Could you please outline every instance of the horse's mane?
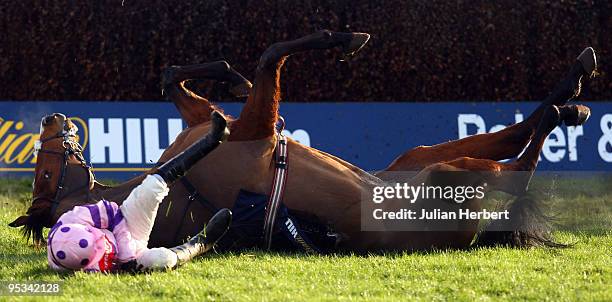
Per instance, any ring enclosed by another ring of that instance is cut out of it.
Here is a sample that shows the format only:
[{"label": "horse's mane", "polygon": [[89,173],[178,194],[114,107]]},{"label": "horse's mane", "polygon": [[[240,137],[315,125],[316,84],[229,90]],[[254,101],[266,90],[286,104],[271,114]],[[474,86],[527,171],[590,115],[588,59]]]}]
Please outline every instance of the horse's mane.
[{"label": "horse's mane", "polygon": [[39,246],[45,243],[43,232],[44,227],[46,226],[46,222],[50,219],[51,204],[46,201],[38,201],[30,207],[27,212],[27,217],[24,225],[21,230],[24,238],[28,241],[32,240],[34,245]]}]

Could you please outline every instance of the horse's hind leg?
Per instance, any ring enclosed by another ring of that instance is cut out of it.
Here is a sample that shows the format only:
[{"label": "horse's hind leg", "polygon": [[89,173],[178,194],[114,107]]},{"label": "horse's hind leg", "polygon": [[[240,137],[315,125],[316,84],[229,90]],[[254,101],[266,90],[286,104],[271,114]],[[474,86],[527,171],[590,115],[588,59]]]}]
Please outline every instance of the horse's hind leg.
[{"label": "horse's hind leg", "polygon": [[[541,120],[529,145],[525,151],[516,161],[508,163],[500,163],[493,160],[464,157],[445,162],[443,163],[457,168],[472,171],[477,171],[492,172],[489,176],[496,179],[489,179],[489,183],[494,184],[497,189],[513,194],[518,194],[526,191],[530,179],[537,165],[540,153],[545,140],[552,130],[563,122],[569,126],[575,126],[584,124],[590,115],[590,111],[588,107],[580,105],[566,106],[558,107],[552,104],[547,110],[543,112]],[[507,171],[528,172],[515,174],[510,173],[504,174],[503,171]],[[505,181],[508,177],[512,181]]]},{"label": "horse's hind leg", "polygon": [[[537,165],[538,157],[545,139],[552,130],[562,122],[569,126],[583,124],[589,116],[589,108],[582,106],[566,106],[558,107],[552,104],[542,115],[532,140],[527,149],[519,159],[511,163],[502,163],[492,160],[465,157],[429,165],[415,176],[414,183],[426,183],[433,186],[458,185],[475,187],[487,183],[487,190],[494,190],[503,191],[515,195],[522,195],[527,190],[531,176]],[[416,249],[429,249],[433,246],[440,248],[464,248],[469,246],[478,230],[479,220],[473,219],[464,219],[457,222],[456,231],[419,233],[413,232],[388,232],[380,235],[386,246]],[[515,230],[517,236],[534,236],[540,229],[534,229],[537,225],[528,225]],[[463,209],[468,209],[472,211],[479,211],[481,207],[480,201],[476,198],[457,206]],[[430,208],[440,210],[443,205],[432,203]],[[548,241],[545,237],[533,238],[537,241]],[[464,174],[463,171],[471,171],[475,173]]]},{"label": "horse's hind leg", "polygon": [[[584,123],[588,114],[588,108],[581,106],[577,112],[568,106],[558,107],[552,104],[547,110],[543,112],[541,121],[526,152],[517,161],[510,163],[502,163],[492,160],[465,157],[429,165],[415,176],[416,183],[425,183],[429,186],[445,187],[449,185],[456,188],[469,186],[473,188],[487,183],[487,190],[503,191],[515,195],[522,195],[527,189],[532,174],[536,167],[541,149],[546,136],[562,121],[569,125]],[[403,247],[402,244],[416,249],[428,249],[432,246],[439,248],[464,248],[469,246],[478,230],[479,220],[473,219],[462,219],[457,222],[456,231],[438,232],[428,232],[426,236],[417,236],[410,232],[402,233],[386,233],[381,235],[387,245]],[[478,211],[482,208],[478,197],[460,204],[454,206],[464,210]],[[446,211],[446,204],[434,203],[435,199],[429,201],[433,202],[423,207]],[[518,228],[516,232],[525,232]],[[533,232],[530,228],[527,232]]]},{"label": "horse's hind leg", "polygon": [[162,75],[162,86],[164,94],[174,103],[183,118],[189,127],[209,121],[211,112],[215,110],[221,111],[205,98],[194,93],[185,87],[185,82],[194,79],[211,79],[228,82],[232,85],[230,92],[239,97],[247,95],[251,85],[249,81],[236,71],[225,61],[218,61],[216,62],[185,66],[172,66],[165,69]]},{"label": "horse's hind leg", "polygon": [[272,136],[275,132],[275,124],[278,118],[278,112],[280,97],[280,70],[287,56],[298,52],[317,49],[327,49],[340,46],[346,55],[354,55],[367,41],[370,35],[362,33],[343,33],[327,31],[322,31],[291,41],[276,43],[271,46],[262,54],[257,68],[254,86],[242,111],[238,120],[233,123],[229,140],[236,141],[256,140]]},{"label": "horse's hind leg", "polygon": [[457,140],[432,146],[423,146],[415,148],[397,158],[384,171],[410,171],[417,170],[434,163],[451,160],[460,157],[466,157],[499,160],[515,157],[521,153],[534,134],[542,118],[543,113],[553,105],[561,106],[579,95],[582,78],[591,76],[596,67],[596,58],[593,49],[589,47],[580,54],[562,81],[558,83],[550,94],[532,114],[525,120],[494,133],[480,134]]},{"label": "horse's hind leg", "polygon": [[[464,157],[449,161],[432,164],[423,169],[415,178],[417,183],[424,183],[435,186],[481,186],[486,182],[488,190],[494,190],[506,192],[515,195],[522,195],[527,190],[532,174],[536,167],[538,159],[544,140],[551,131],[562,121],[569,125],[583,124],[588,116],[588,108],[580,106],[576,112],[575,107],[564,106],[560,108],[552,104],[543,114],[529,147],[519,159],[511,163],[500,163],[493,160]],[[433,246],[440,248],[450,247],[457,248],[463,248],[469,246],[478,230],[479,220],[471,219],[458,220],[457,231],[429,233],[427,237],[423,236],[413,236],[409,245],[413,248],[429,248]],[[478,198],[457,206],[463,209],[468,209],[472,211],[479,211],[482,206]],[[389,244],[401,244],[406,240],[391,233],[384,235]],[[432,209],[441,209],[441,204],[431,204]],[[410,235],[409,232],[400,236]],[[464,171],[470,171],[467,175]]]},{"label": "horse's hind leg", "polygon": [[435,163],[447,161],[461,157],[465,157],[480,158],[494,160],[499,160],[514,157],[520,153],[530,140],[534,132],[535,126],[526,120],[506,128],[498,132],[476,135],[453,141],[439,144],[432,146],[419,146],[403,154],[394,160],[386,169],[380,172],[391,171],[417,171],[427,166]]}]

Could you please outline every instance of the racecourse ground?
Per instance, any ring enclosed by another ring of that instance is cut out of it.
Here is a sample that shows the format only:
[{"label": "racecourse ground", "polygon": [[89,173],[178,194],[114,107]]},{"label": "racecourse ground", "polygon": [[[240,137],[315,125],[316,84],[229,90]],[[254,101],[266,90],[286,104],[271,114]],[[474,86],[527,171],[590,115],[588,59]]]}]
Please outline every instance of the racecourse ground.
[{"label": "racecourse ground", "polygon": [[[197,260],[175,271],[145,275],[57,274],[47,269],[45,251],[26,245],[17,230],[7,227],[8,223],[23,213],[30,201],[30,180],[0,182],[0,280],[24,281],[29,280],[63,280],[63,295],[54,299],[80,301],[84,300],[115,301],[163,299],[199,301],[203,300],[238,301],[360,300],[367,301],[385,300],[462,301],[512,300],[557,301],[573,300],[584,301],[612,301],[612,238],[610,212],[612,205],[611,183],[609,179],[597,179],[555,183],[557,195],[551,196],[561,207],[566,224],[582,231],[560,231],[555,234],[559,241],[576,243],[573,247],[565,249],[536,248],[525,250],[502,248],[491,248],[468,251],[444,251],[427,253],[360,256],[343,255],[335,256],[316,256],[271,254],[255,251],[230,254],[214,254]],[[9,297],[8,300],[24,300],[23,297]]]}]

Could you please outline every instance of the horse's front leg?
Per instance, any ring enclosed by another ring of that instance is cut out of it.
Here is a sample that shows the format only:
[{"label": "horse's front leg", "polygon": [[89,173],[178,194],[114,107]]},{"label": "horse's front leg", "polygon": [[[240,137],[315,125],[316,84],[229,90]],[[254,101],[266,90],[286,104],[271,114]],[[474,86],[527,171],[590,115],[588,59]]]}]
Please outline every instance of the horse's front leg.
[{"label": "horse's front leg", "polygon": [[354,55],[368,40],[370,35],[362,33],[343,33],[327,31],[321,31],[295,40],[273,44],[262,54],[257,68],[254,86],[242,111],[239,119],[232,124],[231,134],[229,138],[230,141],[241,141],[262,139],[273,135],[275,130],[275,124],[278,118],[278,112],[280,97],[280,70],[287,56],[298,52],[319,49],[327,49],[340,46],[346,55]]},{"label": "horse's front leg", "polygon": [[209,121],[211,113],[216,110],[221,111],[205,98],[196,94],[185,87],[185,82],[194,79],[210,79],[227,82],[231,84],[230,92],[239,98],[247,95],[252,85],[249,81],[236,71],[225,61],[218,61],[216,62],[184,66],[172,66],[165,69],[162,74],[162,84],[163,92],[169,100],[173,101],[189,128],[190,127]]}]

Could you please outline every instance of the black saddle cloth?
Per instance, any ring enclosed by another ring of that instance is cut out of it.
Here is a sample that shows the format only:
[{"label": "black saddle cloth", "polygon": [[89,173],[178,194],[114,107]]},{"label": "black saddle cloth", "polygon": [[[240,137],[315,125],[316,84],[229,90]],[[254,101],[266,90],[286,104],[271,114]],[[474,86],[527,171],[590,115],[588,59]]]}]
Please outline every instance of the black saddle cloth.
[{"label": "black saddle cloth", "polygon": [[[336,238],[327,226],[317,221],[315,217],[309,217],[303,213],[290,210],[281,203],[278,210],[272,240],[272,250],[288,252],[312,252],[327,253],[335,250]],[[217,250],[238,250],[259,247],[263,247],[263,226],[267,201],[269,196],[241,190],[232,210],[233,216],[232,224],[228,232],[217,245]]]}]

